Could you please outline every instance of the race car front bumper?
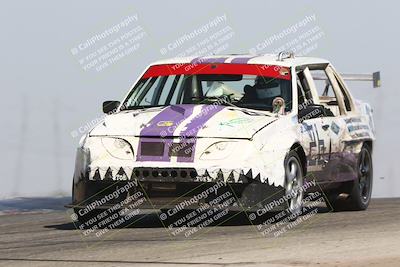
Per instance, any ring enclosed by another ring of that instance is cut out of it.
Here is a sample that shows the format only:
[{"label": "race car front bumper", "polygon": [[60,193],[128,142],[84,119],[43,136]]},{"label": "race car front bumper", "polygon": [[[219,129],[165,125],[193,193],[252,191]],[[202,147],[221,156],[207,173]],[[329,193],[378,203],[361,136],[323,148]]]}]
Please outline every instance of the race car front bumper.
[{"label": "race car front bumper", "polygon": [[[213,182],[206,182],[196,181],[196,177],[191,177],[190,172],[194,176],[194,169],[170,169],[170,173],[176,171],[181,174],[176,177],[167,176],[161,177],[165,169],[151,168],[145,168],[136,170],[143,174],[149,173],[148,177],[136,176],[129,180],[114,180],[110,179],[98,180],[80,180],[73,185],[73,202],[66,207],[78,209],[84,209],[93,205],[98,209],[108,209],[113,208],[117,205],[118,209],[128,208],[132,208],[132,200],[132,196],[141,196],[140,205],[135,205],[134,208],[143,209],[171,209],[175,207],[184,207],[181,209],[194,209],[205,204],[213,203],[216,198],[229,195],[231,199],[229,209],[233,211],[254,210],[258,209],[271,202],[280,198],[284,195],[284,189],[280,186],[274,186],[251,179],[245,176],[242,177],[242,183],[227,183],[222,178],[218,179]],[[157,170],[161,175],[155,176]]]},{"label": "race car front bumper", "polygon": [[[166,209],[178,205],[181,201],[190,200],[188,204],[183,206],[188,209],[198,206],[224,194],[228,192],[234,200],[229,208],[233,210],[251,209],[262,206],[266,202],[279,198],[285,193],[281,184],[276,184],[266,170],[268,170],[256,164],[260,161],[246,162],[239,164],[231,161],[217,162],[178,163],[168,162],[141,162],[114,160],[107,159],[94,163],[90,161],[90,153],[78,148],[75,170],[73,188],[73,202],[67,207],[82,208],[96,201],[96,209],[107,209],[119,203],[123,203],[133,195],[141,193],[145,201],[141,203],[140,208],[147,209]],[[211,192],[209,188],[214,188],[215,186],[219,187]],[[121,193],[121,188],[129,187]]]}]

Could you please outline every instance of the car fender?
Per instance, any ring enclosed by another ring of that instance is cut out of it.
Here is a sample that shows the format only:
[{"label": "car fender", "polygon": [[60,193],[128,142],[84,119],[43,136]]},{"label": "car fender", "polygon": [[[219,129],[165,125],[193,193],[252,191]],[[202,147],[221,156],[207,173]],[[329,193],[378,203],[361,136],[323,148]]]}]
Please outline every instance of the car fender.
[{"label": "car fender", "polygon": [[259,146],[259,153],[257,157],[258,161],[262,160],[263,169],[267,178],[268,176],[269,183],[278,186],[283,186],[285,181],[285,170],[284,165],[285,159],[294,144],[299,143],[299,127],[293,118],[287,116],[282,118],[281,118],[263,129],[254,135],[253,138],[254,142]]}]

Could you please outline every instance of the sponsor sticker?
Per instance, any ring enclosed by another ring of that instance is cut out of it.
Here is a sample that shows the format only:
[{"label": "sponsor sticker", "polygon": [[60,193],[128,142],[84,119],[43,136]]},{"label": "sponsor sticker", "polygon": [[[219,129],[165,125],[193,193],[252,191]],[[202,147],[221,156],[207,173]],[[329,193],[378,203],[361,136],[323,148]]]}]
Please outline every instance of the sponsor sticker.
[{"label": "sponsor sticker", "polygon": [[228,121],[222,122],[219,124],[222,126],[226,126],[235,127],[233,126],[238,125],[250,123],[252,122],[252,120],[248,118],[234,118],[236,119],[232,119]]},{"label": "sponsor sticker", "polygon": [[331,125],[331,129],[337,136],[340,130],[340,127],[334,122],[333,121]]},{"label": "sponsor sticker", "polygon": [[173,126],[174,122],[172,121],[159,121],[157,124],[158,127],[168,127]]}]

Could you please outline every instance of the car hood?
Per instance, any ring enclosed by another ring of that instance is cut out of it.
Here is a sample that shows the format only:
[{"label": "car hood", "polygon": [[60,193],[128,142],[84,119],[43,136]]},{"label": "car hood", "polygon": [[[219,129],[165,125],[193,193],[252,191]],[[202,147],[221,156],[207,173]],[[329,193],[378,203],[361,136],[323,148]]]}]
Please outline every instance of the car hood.
[{"label": "car hood", "polygon": [[95,136],[125,136],[180,137],[241,138],[250,138],[259,130],[278,119],[271,113],[230,106],[212,105],[171,105],[173,106],[148,108],[148,109],[122,111],[105,117],[104,121],[98,125],[91,131],[90,135]]}]

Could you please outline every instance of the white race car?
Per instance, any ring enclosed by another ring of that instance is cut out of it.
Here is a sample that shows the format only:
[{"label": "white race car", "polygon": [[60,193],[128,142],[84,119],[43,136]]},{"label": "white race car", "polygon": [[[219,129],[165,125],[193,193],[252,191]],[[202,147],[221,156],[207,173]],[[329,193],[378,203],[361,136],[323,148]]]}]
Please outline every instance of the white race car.
[{"label": "white race car", "polygon": [[176,58],[153,63],[143,73],[122,102],[106,101],[103,105],[103,111],[109,115],[81,139],[77,154],[73,186],[73,201],[71,205],[81,217],[87,212],[87,205],[91,205],[90,211],[106,209],[141,191],[148,201],[142,205],[152,208],[169,209],[178,206],[187,209],[209,202],[227,191],[233,192],[237,200],[231,208],[252,210],[262,207],[268,201],[285,196],[285,205],[292,211],[299,211],[306,193],[321,188],[334,209],[338,209],[341,198],[341,208],[361,210],[366,209],[370,201],[372,186],[372,151],[374,138],[374,127],[371,108],[368,104],[354,100],[343,79],[364,80],[374,80],[374,86],[379,86],[379,74],[351,76],[340,75],[329,62],[323,59],[307,57],[296,57],[289,52],[277,55],[227,55],[191,58]]}]

